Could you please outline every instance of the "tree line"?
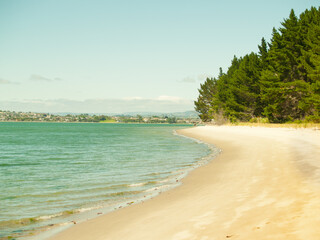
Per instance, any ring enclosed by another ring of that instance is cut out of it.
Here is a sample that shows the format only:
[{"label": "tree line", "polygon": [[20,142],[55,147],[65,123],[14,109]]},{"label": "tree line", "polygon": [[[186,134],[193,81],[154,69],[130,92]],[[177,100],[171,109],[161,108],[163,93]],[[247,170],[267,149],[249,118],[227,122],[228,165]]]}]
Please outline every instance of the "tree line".
[{"label": "tree line", "polygon": [[230,66],[225,73],[221,68],[217,78],[207,78],[205,82],[200,85],[199,96],[195,104],[195,109],[203,121],[208,121],[222,117],[232,122],[241,121],[252,121],[258,118],[263,118],[270,122],[280,123],[294,121],[320,122],[320,7],[304,11],[298,18],[292,9],[289,17],[282,22],[279,29],[273,28],[271,40],[267,42],[262,38],[258,53],[251,53],[239,58],[234,56]]}]

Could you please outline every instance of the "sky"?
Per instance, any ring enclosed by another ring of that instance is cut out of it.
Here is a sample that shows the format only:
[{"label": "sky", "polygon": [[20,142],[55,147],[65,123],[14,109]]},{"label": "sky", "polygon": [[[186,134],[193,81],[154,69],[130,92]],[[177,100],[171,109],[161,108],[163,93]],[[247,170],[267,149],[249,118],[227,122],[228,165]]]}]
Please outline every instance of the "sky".
[{"label": "sky", "polygon": [[320,7],[319,0],[223,0],[116,0],[0,0],[0,109],[15,111],[97,113],[151,112],[181,112],[195,109],[193,101],[197,99],[200,84],[204,82],[206,77],[216,77],[221,66],[226,72],[234,55],[240,57],[251,52],[257,52],[262,36],[269,42],[273,27],[279,28],[283,20],[288,17],[291,9],[298,15],[312,6]]}]

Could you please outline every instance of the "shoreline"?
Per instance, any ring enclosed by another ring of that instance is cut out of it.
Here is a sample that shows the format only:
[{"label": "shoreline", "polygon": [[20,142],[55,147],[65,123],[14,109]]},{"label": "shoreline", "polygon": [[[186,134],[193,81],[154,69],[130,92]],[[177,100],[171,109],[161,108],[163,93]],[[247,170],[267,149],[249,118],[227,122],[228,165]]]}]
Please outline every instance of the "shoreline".
[{"label": "shoreline", "polygon": [[[29,154],[25,154],[22,161],[6,161],[6,151],[4,151],[3,171],[10,173],[10,169],[15,169],[12,179],[20,179],[15,185],[21,189],[15,193],[6,182],[6,174],[1,176],[4,181],[3,190],[7,189],[8,193],[3,200],[3,217],[0,223],[0,239],[44,239],[51,235],[49,231],[58,231],[63,228],[98,216],[113,211],[119,207],[123,207],[145,200],[178,184],[185,173],[198,165],[210,152],[209,148],[204,144],[199,144],[192,140],[173,134],[174,130],[185,128],[190,126],[167,126],[153,125],[115,126],[97,125],[93,128],[89,125],[81,130],[74,125],[69,127],[68,123],[62,126],[46,124],[43,129],[41,124],[21,124],[19,131],[15,131],[15,123],[2,128],[8,131],[1,142],[8,142],[8,152],[19,152],[24,153],[24,147],[30,144],[17,144],[17,147],[10,148],[11,139],[15,139],[21,143],[33,142],[35,147],[33,152],[42,156],[33,159],[28,151],[30,147],[26,149]],[[30,182],[18,174],[21,167],[34,175],[34,181]],[[56,137],[57,135],[71,143],[71,149],[60,144]],[[93,141],[83,141],[88,135],[88,131]],[[79,138],[73,143],[74,132]],[[47,168],[44,163],[58,167]],[[22,132],[31,131],[35,133],[26,135]],[[79,143],[84,143],[81,148],[77,147]],[[38,140],[43,138],[47,138],[46,142]],[[55,151],[61,147],[61,154]],[[29,184],[23,184],[25,179]],[[34,171],[41,168],[43,171]],[[19,206],[10,208],[15,204]],[[15,196],[12,201],[10,196]],[[82,149],[88,149],[82,153]],[[15,168],[11,168],[13,162]],[[13,176],[17,173],[17,178]],[[23,204],[18,205],[19,201]]]},{"label": "shoreline", "polygon": [[[202,145],[206,152],[200,152],[194,155],[194,161],[179,165],[178,169],[172,169],[167,173],[171,172],[169,176],[165,178],[155,179],[150,181],[127,184],[130,189],[142,186],[148,186],[146,189],[128,199],[116,201],[112,201],[102,204],[89,205],[83,207],[52,214],[23,219],[27,222],[32,221],[36,224],[34,230],[26,231],[24,235],[21,236],[12,234],[8,237],[12,238],[17,237],[23,239],[47,239],[60,232],[71,227],[75,224],[79,224],[95,218],[101,215],[105,215],[123,208],[143,202],[155,197],[164,192],[174,188],[180,185],[183,178],[195,169],[206,164],[217,153],[216,149],[204,143],[176,133],[177,128],[173,128],[174,130],[168,133],[173,136],[172,137],[180,139],[190,139],[186,141],[196,145]],[[186,124],[182,127],[185,128]]]},{"label": "shoreline", "polygon": [[175,239],[224,239],[228,238],[241,239],[316,239],[320,234],[318,227],[320,223],[320,176],[318,169],[320,152],[320,135],[313,130],[276,129],[222,126],[224,127],[201,127],[179,130],[178,133],[216,146],[222,150],[221,154],[205,166],[191,171],[187,177],[182,180],[183,184],[171,190],[162,193],[153,199],[103,215],[74,226],[49,238],[50,240],[83,239]]}]

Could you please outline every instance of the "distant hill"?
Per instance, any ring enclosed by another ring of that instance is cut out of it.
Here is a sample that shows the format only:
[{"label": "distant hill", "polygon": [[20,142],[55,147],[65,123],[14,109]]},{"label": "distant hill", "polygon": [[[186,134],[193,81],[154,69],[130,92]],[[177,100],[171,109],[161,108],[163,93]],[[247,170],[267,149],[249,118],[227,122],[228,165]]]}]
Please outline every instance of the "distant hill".
[{"label": "distant hill", "polygon": [[130,116],[134,117],[135,116],[140,115],[143,117],[150,117],[154,116],[165,117],[165,116],[170,117],[182,118],[197,119],[199,118],[198,113],[195,111],[186,111],[184,112],[165,113],[161,112],[129,112],[118,114],[120,113],[75,113],[63,112],[53,113],[53,114],[62,116],[71,115],[79,115],[83,114],[96,115],[117,116]]},{"label": "distant hill", "polygon": [[121,114],[109,114],[109,116],[135,116],[140,115],[144,117],[149,117],[153,116],[166,117],[164,116],[170,117],[183,118],[198,119],[199,117],[197,112],[195,111],[188,111],[184,112],[167,113],[155,112],[129,112]]}]

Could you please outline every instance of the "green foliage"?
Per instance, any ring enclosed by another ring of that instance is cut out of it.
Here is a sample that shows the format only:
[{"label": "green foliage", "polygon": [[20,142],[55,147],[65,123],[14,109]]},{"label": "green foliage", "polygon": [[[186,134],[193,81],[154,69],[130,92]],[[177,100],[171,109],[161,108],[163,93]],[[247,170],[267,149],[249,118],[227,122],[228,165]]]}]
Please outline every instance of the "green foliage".
[{"label": "green foliage", "polygon": [[143,117],[141,115],[137,115],[138,122],[141,123],[143,122]]},{"label": "green foliage", "polygon": [[216,118],[221,118],[221,114],[231,122],[240,121],[261,121],[258,119],[266,119],[265,121],[275,122],[279,123],[298,120],[319,122],[320,107],[320,8],[313,7],[297,17],[292,9],[289,17],[282,22],[282,27],[278,29],[273,29],[271,40],[269,44],[262,38],[258,54],[252,53],[239,58],[234,57],[227,72],[223,73],[221,69],[218,78],[208,79],[200,86],[198,99],[195,103],[195,108],[199,113],[200,118],[204,121],[209,121]]},{"label": "green foliage", "polygon": [[216,79],[208,78],[207,78],[203,85],[202,83],[200,86],[199,92],[200,94],[197,101],[195,101],[195,108],[200,114],[199,113],[200,118],[206,121],[210,119],[211,119],[212,115],[211,116],[212,111],[211,106],[215,96],[218,92],[217,93]]},{"label": "green foliage", "polygon": [[177,121],[176,117],[168,117],[167,120],[168,123],[171,124],[178,122]]}]

